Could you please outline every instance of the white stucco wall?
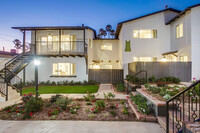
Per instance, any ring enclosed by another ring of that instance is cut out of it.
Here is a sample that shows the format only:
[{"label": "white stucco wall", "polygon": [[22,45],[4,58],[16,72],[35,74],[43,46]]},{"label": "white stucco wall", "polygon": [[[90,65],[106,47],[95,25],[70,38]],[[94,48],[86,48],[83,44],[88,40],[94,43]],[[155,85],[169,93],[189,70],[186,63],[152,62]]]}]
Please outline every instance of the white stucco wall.
[{"label": "white stucco wall", "polygon": [[[57,58],[51,57],[40,57],[40,61],[41,63],[38,70],[39,74],[38,79],[39,77],[39,81],[48,81],[46,80],[55,81],[61,81],[65,80],[72,81],[70,80],[77,81],[84,81],[84,80],[88,81],[88,75],[86,73],[86,65],[85,58],[83,57],[55,57]],[[53,63],[75,63],[76,65],[76,76],[78,77],[51,77],[53,74]],[[34,80],[34,73],[35,67],[32,61],[26,68],[26,81],[29,81]],[[21,77],[23,77],[23,72],[21,71],[18,75]]]},{"label": "white stucco wall", "polygon": [[[86,40],[88,52],[88,64],[90,64],[91,61],[92,63],[93,56],[94,54],[93,50],[94,46],[93,38],[94,40],[94,32],[92,30],[88,29],[87,31],[86,29]],[[91,41],[91,46],[93,47],[89,47],[89,38]],[[89,67],[89,65],[87,66]]]},{"label": "white stucco wall", "polygon": [[191,9],[191,36],[192,34],[191,38],[192,48],[191,52],[192,54],[191,53],[192,63],[192,78],[194,77],[198,79],[200,79],[200,52],[199,48],[200,50],[200,6],[196,7]]},{"label": "white stucco wall", "polygon": [[[180,17],[170,24],[170,29],[171,45],[171,51],[178,51],[178,57],[181,56],[188,56],[188,59],[190,62],[191,58],[191,13],[189,10],[188,12]],[[183,24],[183,37],[179,38],[176,38],[176,26],[180,24]]]},{"label": "white stucco wall", "polygon": [[[104,61],[99,64],[101,65],[112,65],[112,69],[122,69],[122,67],[119,61],[120,61],[119,54],[119,49],[120,51],[119,44],[119,40],[106,40],[102,39],[104,40],[93,40],[93,46],[92,51],[93,51],[92,53],[94,54],[90,55],[89,55],[91,59],[90,61],[90,65],[94,59],[95,60]],[[103,44],[112,44],[112,50],[103,50],[101,49],[101,45],[105,45]]]},{"label": "white stucco wall", "polygon": [[[124,76],[128,74],[128,63],[133,62],[133,57],[157,57],[157,58],[159,61],[162,57],[162,53],[167,52],[170,50],[170,27],[169,25],[165,25],[165,19],[164,12],[160,12],[162,13],[159,13],[149,16],[136,20],[125,23],[123,25],[119,36],[120,40],[121,49],[123,54],[122,61],[123,59]],[[133,30],[137,30],[138,29],[156,29],[157,31],[157,38],[149,39],[137,39],[133,38]],[[131,52],[125,52],[125,42],[126,40],[130,40],[131,44]]]}]

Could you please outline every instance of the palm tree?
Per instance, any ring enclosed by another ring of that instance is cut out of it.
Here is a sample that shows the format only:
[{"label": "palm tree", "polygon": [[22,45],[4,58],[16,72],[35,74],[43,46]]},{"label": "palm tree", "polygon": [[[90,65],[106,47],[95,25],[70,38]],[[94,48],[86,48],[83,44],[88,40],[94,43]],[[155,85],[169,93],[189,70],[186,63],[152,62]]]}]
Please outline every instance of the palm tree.
[{"label": "palm tree", "polygon": [[104,39],[107,35],[107,33],[105,29],[103,32]]},{"label": "palm tree", "polygon": [[104,34],[104,29],[102,28],[100,29],[99,30],[99,37],[101,38]]},{"label": "palm tree", "polygon": [[110,34],[114,39],[115,31],[113,28],[110,32]]},{"label": "palm tree", "polygon": [[108,36],[110,39],[111,29],[112,31],[112,27],[109,23],[106,27],[106,31],[109,33]]}]

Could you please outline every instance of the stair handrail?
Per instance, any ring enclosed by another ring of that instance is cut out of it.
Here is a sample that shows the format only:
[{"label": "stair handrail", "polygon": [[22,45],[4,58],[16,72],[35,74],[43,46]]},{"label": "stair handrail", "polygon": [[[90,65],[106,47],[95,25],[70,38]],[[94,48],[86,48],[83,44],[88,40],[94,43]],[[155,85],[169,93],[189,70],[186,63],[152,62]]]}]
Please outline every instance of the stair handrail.
[{"label": "stair handrail", "polygon": [[132,76],[135,77],[140,74],[140,73],[145,72],[145,79],[147,83],[147,70],[141,70],[134,75]]},{"label": "stair handrail", "polygon": [[[22,94],[22,90],[23,86],[22,82],[22,78],[20,77],[16,74],[8,69],[6,69],[14,75],[13,79],[15,77],[19,78],[21,86],[19,89],[20,93],[20,97]],[[8,83],[9,85],[13,87],[13,88],[18,90],[18,88],[17,88],[10,83]]]},{"label": "stair handrail", "polygon": [[9,64],[17,59],[21,56],[23,55],[21,54],[16,55],[14,58],[13,58],[8,61],[5,65],[5,66],[9,66],[7,65]]},{"label": "stair handrail", "polygon": [[200,84],[200,80],[199,80],[195,82],[185,89],[178,93],[174,96],[168,100],[166,102],[166,133],[169,133],[169,103],[174,100],[178,98],[179,96],[184,95],[184,93],[190,90],[196,86],[196,85]]}]

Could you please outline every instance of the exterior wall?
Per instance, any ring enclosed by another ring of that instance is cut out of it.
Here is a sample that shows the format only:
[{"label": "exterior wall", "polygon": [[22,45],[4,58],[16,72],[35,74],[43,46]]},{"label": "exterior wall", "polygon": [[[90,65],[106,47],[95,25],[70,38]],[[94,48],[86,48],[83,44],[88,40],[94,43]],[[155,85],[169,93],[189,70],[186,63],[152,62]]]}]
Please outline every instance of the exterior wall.
[{"label": "exterior wall", "polygon": [[192,63],[192,77],[194,77],[198,79],[200,79],[200,68],[199,70],[200,64],[200,58],[199,60],[200,54],[199,50],[200,46],[200,14],[199,16],[200,12],[200,6],[196,7],[191,9],[191,36],[192,34],[191,38],[192,48],[191,52],[192,54],[191,53]]},{"label": "exterior wall", "polygon": [[[94,54],[93,50],[94,46],[94,40],[93,42],[94,36],[94,32],[91,30],[87,30],[86,33],[86,40],[88,52],[88,64],[90,64],[91,61],[92,63],[92,59]],[[89,40],[91,40],[91,47],[89,47]],[[89,67],[89,65],[87,66]]]},{"label": "exterior wall", "polygon": [[[162,57],[162,53],[167,52],[170,50],[170,27],[169,25],[165,25],[165,19],[164,12],[160,12],[162,13],[159,13],[149,16],[136,20],[128,22],[123,24],[120,34],[119,38],[121,39],[120,44],[122,47],[122,49],[123,57],[121,57],[123,61],[124,75],[124,76],[128,74],[128,63],[129,63],[133,62],[133,58],[136,57],[157,57],[157,60],[160,60]],[[138,29],[156,29],[157,31],[157,38],[149,39],[137,39],[133,38],[133,30],[137,30]],[[126,40],[130,40],[131,44],[131,52],[125,52],[125,42]]]},{"label": "exterior wall", "polygon": [[[178,57],[181,56],[188,56],[188,59],[190,62],[191,58],[191,13],[189,10],[188,12],[180,17],[170,24],[170,31],[171,43],[170,48],[171,46],[171,51],[178,51]],[[176,38],[176,26],[182,23],[183,25],[183,37],[179,38]]]},{"label": "exterior wall", "polygon": [[[93,54],[89,55],[91,60],[90,61],[91,64],[93,59],[94,60],[104,61],[99,64],[106,65],[110,65],[108,64],[112,65],[112,69],[120,69],[122,68],[119,62],[119,52],[120,54],[119,50],[121,49],[119,49],[119,45],[118,41],[120,40],[93,40],[93,48],[92,53]],[[101,45],[105,44],[107,43],[112,44],[112,50],[101,50]],[[109,62],[110,61],[112,62]]]},{"label": "exterior wall", "polygon": [[[88,81],[88,75],[86,73],[86,67],[85,58],[83,57],[55,57],[57,58],[51,57],[40,57],[40,61],[41,63],[39,67],[38,68],[39,76],[38,74],[39,81],[48,81],[46,80],[55,81],[61,81],[65,80],[72,81],[70,80],[77,81],[84,81],[84,80]],[[76,65],[76,77],[51,77],[53,74],[53,63],[75,63]],[[34,72],[35,68],[33,62],[31,62],[26,68],[26,81],[28,81],[35,80],[34,76]],[[19,74],[20,77],[23,77],[23,72],[22,70]]]}]

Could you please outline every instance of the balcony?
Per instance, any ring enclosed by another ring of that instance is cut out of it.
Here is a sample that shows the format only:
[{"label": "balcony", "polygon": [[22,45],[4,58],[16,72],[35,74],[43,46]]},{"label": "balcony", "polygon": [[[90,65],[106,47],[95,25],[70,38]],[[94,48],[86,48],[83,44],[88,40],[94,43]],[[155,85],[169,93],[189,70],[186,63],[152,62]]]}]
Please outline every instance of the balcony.
[{"label": "balcony", "polygon": [[85,51],[84,48],[84,41],[40,41],[36,42],[36,51],[37,55],[84,55]]}]

